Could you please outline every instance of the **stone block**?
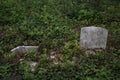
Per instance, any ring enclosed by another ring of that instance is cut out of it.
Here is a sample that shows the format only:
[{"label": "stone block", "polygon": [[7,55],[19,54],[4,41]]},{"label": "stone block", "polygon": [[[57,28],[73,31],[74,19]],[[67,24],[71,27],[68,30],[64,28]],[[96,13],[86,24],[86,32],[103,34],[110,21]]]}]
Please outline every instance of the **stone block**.
[{"label": "stone block", "polygon": [[104,29],[105,28],[91,26],[89,27],[85,27],[81,28],[80,39],[80,44],[81,48],[86,49],[105,49],[106,47],[107,42],[108,30]]}]

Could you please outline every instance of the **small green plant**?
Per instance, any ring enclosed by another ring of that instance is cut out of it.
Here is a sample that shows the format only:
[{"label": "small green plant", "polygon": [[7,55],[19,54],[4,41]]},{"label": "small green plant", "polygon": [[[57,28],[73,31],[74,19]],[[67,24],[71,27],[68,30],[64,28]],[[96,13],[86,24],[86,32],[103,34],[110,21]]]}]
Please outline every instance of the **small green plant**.
[{"label": "small green plant", "polygon": [[27,53],[27,57],[32,60],[34,61],[36,58],[38,54],[39,53],[37,53],[33,51],[29,51],[31,52]]},{"label": "small green plant", "polygon": [[47,73],[47,69],[45,68],[38,68],[38,74],[43,74]]},{"label": "small green plant", "polygon": [[66,43],[65,44],[61,49],[62,53],[63,54],[64,54],[66,58],[69,58],[73,56],[74,55],[75,55],[79,54],[80,50],[80,48],[79,44],[77,40],[74,40],[70,41]]},{"label": "small green plant", "polygon": [[26,73],[26,72],[30,72],[30,65],[29,67],[30,63],[29,61],[21,60],[19,66],[19,70],[20,70]]},{"label": "small green plant", "polygon": [[47,54],[41,54],[40,64],[42,62],[43,63],[44,62],[48,62],[49,60],[49,56],[48,58]]},{"label": "small green plant", "polygon": [[6,64],[2,65],[4,64],[0,64],[0,78],[1,80],[5,80],[9,79],[10,75],[11,75],[10,70],[11,64],[7,63]]},{"label": "small green plant", "polygon": [[75,65],[71,62],[73,61],[68,60],[66,61],[62,64],[62,68],[69,70],[72,70],[74,66]]},{"label": "small green plant", "polygon": [[4,59],[10,61],[14,59],[15,55],[14,53],[9,53],[7,54],[3,54]]},{"label": "small green plant", "polygon": [[31,70],[30,66],[31,62],[23,60],[21,60],[19,65],[19,69],[23,74],[23,79],[26,80],[35,80],[35,76],[34,75],[31,71]]},{"label": "small green plant", "polygon": [[26,80],[36,80],[36,78],[34,74],[30,73],[24,73],[23,79]]}]

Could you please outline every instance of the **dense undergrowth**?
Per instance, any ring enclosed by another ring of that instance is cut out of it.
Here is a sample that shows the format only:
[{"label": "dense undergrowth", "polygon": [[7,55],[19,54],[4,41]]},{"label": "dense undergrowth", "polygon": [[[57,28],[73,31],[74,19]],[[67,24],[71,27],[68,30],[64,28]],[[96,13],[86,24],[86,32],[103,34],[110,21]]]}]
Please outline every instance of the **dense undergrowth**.
[{"label": "dense undergrowth", "polygon": [[[120,0],[105,0],[101,1],[97,0],[15,0],[0,0],[0,80],[37,80],[119,80],[120,78],[120,22]],[[108,38],[107,48],[105,52],[100,52],[96,55],[86,56],[84,54],[80,49],[79,43],[80,27],[91,26],[93,25],[102,27],[108,29],[109,33]],[[26,54],[28,55],[17,56],[11,53],[10,54],[10,50],[15,47],[22,45],[39,45],[39,54],[34,53]],[[38,68],[35,73],[30,72],[27,60],[28,61],[35,61],[39,62]],[[54,60],[50,60],[49,56],[51,52],[55,52],[55,54],[60,55]],[[19,62],[19,60],[22,56],[26,61]],[[53,61],[61,63],[57,65]]]}]

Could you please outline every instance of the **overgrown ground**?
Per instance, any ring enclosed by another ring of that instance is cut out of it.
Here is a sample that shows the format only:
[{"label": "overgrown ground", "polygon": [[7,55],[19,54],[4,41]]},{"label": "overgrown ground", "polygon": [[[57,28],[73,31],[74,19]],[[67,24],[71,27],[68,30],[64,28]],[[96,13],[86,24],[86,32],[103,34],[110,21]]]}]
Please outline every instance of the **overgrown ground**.
[{"label": "overgrown ground", "polygon": [[[41,0],[0,0],[0,80],[119,80],[120,78],[120,9],[120,0],[101,0],[103,1],[95,0]],[[93,25],[102,27],[108,29],[109,33],[107,47],[106,51],[100,52],[96,55],[86,56],[84,54],[81,50],[79,44],[80,27],[91,26]],[[21,45],[39,45],[39,54],[35,53],[30,53],[26,55],[15,55],[9,52],[14,47]],[[27,60],[28,61],[35,61],[39,62],[37,70],[34,73],[30,72]],[[54,60],[50,59],[50,53],[54,53],[58,56]],[[26,59],[22,61],[19,61],[20,58]],[[53,64],[57,62],[60,64]]]}]

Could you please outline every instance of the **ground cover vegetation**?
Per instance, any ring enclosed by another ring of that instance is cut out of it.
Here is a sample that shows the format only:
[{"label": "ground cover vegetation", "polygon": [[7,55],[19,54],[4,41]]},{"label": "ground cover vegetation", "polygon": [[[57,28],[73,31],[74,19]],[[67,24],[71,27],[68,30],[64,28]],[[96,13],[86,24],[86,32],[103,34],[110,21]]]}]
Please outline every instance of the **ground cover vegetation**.
[{"label": "ground cover vegetation", "polygon": [[[120,78],[120,9],[120,0],[0,0],[0,80],[119,80]],[[81,49],[79,45],[80,31],[81,27],[90,26],[93,25],[102,27],[108,29],[109,32],[106,50],[95,55],[85,56]],[[19,56],[12,53],[9,51],[13,48],[21,45],[39,45],[39,54],[32,52],[26,55],[21,55]],[[28,64],[30,63],[27,61],[36,61],[39,63],[37,69],[34,73],[30,71]],[[50,59],[49,55],[53,52],[58,56],[54,60]],[[19,60],[20,58],[25,59],[20,61]],[[55,61],[59,64],[54,64]]]}]

